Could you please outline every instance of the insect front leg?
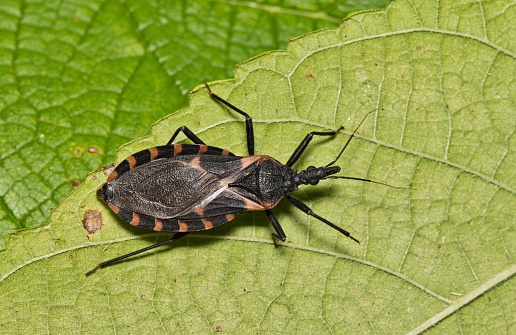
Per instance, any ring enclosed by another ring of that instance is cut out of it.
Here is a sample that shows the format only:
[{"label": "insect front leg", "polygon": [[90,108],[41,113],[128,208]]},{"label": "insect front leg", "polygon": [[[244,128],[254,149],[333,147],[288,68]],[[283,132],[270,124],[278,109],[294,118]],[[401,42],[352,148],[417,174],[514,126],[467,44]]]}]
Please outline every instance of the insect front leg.
[{"label": "insect front leg", "polygon": [[182,126],[177,129],[167,143],[167,145],[168,145],[172,144],[175,139],[179,133],[179,132],[183,132],[189,140],[190,139],[193,143],[198,144],[206,144],[193,133],[190,129],[185,126]]},{"label": "insect front leg", "polygon": [[298,160],[309,144],[313,138],[314,135],[321,136],[333,136],[343,129],[342,125],[341,127],[336,130],[327,132],[318,132],[314,131],[307,134],[303,140],[296,149],[291,156],[288,161],[285,165],[289,167],[292,167],[294,163]]},{"label": "insect front leg", "polygon": [[305,204],[300,200],[288,194],[287,198],[293,205],[308,215],[314,217],[324,223],[338,231],[344,235],[350,238],[356,242],[361,243],[356,239],[347,231],[341,228],[320,216],[316,214]]},{"label": "insect front leg", "polygon": [[[299,158],[313,138],[314,135],[323,136],[332,136],[336,134],[345,127],[342,126],[336,130],[328,132],[312,132],[306,135],[304,139],[296,149],[288,161],[285,165],[291,167]],[[355,129],[337,156],[334,160],[326,165],[326,167],[332,166],[340,157],[345,150],[356,133],[367,117],[369,115],[377,110],[378,109],[368,112],[364,117],[359,124]]]},{"label": "insect front leg", "polygon": [[207,83],[205,81],[205,85],[211,97],[216,100],[225,105],[246,118],[246,132],[248,152],[249,155],[254,155],[254,130],[252,122],[252,118],[245,112],[230,103],[224,99],[213,93]]}]

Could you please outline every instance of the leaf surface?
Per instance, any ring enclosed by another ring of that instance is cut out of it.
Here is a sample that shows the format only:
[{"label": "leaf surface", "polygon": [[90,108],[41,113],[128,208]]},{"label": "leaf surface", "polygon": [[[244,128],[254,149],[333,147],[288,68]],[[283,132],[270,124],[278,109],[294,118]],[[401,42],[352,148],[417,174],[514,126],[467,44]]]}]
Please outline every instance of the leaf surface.
[{"label": "leaf surface", "polygon": [[[515,226],[516,202],[514,132],[516,126],[514,24],[510,23],[516,7],[511,1],[485,2],[394,1],[385,11],[359,13],[345,20],[339,28],[317,31],[292,40],[285,51],[270,52],[240,64],[235,70],[235,79],[211,84],[212,90],[254,117],[257,152],[285,162],[307,132],[314,130],[332,130],[344,125],[345,131],[332,139],[315,139],[295,168],[302,169],[310,165],[325,165],[335,157],[348,137],[368,111],[374,110],[338,162],[344,175],[371,179],[406,189],[344,180],[323,181],[317,187],[303,187],[296,194],[316,212],[360,238],[359,245],[283,202],[274,210],[289,239],[280,248],[274,248],[270,235],[272,230],[263,213],[245,213],[227,225],[202,234],[193,234],[174,245],[101,270],[86,279],[83,274],[99,262],[147,246],[167,236],[143,233],[121,222],[96,198],[95,192],[106,179],[102,171],[94,173],[53,212],[51,225],[9,236],[0,271],[2,290],[1,332],[184,333],[302,333],[331,334],[360,333],[514,333],[515,315]],[[129,143],[117,152],[117,163],[136,151],[166,142],[178,125],[187,125],[206,142],[245,155],[245,133],[242,118],[214,103],[201,86],[190,95],[189,107],[165,117],[152,128],[152,135]],[[81,224],[87,211],[101,213],[102,228],[88,237]]]}]

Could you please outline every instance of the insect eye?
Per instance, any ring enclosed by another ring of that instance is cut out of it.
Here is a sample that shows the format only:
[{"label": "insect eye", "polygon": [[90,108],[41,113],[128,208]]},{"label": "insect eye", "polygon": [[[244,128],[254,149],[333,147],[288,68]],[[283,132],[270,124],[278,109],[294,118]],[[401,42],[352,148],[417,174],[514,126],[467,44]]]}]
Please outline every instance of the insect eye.
[{"label": "insect eye", "polygon": [[107,183],[109,184],[106,184],[105,195],[106,193],[106,198],[108,199],[112,199],[114,196],[113,188],[111,184]]},{"label": "insect eye", "polygon": [[107,183],[103,185],[97,192],[98,197],[105,201],[109,203],[114,197],[114,193],[112,185],[109,183]]}]

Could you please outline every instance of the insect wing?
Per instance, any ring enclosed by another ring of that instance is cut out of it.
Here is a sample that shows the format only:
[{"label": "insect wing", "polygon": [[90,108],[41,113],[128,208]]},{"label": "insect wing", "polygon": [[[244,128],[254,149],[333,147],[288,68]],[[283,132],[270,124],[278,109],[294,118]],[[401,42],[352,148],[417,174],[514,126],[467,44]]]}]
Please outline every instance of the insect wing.
[{"label": "insect wing", "polygon": [[[190,212],[208,199],[222,187],[222,179],[235,172],[239,171],[240,164],[236,156],[186,155],[165,159],[158,159],[137,167],[122,175],[111,183],[114,196],[111,204],[138,213],[163,219],[174,218]],[[210,171],[205,169],[202,165],[216,165]],[[208,160],[211,164],[201,164],[202,159]]]},{"label": "insect wing", "polygon": [[194,231],[210,229],[223,224],[234,219],[237,215],[243,211],[252,210],[264,210],[263,206],[260,205],[257,197],[250,193],[240,190],[240,191],[228,188],[217,194],[209,204],[203,207],[199,206],[193,211],[176,219],[187,224],[189,231]]}]

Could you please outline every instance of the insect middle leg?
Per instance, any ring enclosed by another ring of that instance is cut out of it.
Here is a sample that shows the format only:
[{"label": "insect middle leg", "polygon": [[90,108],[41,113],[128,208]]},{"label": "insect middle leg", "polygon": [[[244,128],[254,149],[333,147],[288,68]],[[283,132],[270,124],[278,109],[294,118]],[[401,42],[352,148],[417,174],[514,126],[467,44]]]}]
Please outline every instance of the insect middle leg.
[{"label": "insect middle leg", "polygon": [[276,233],[277,234],[273,234],[273,241],[275,242],[274,238],[280,239],[283,243],[286,239],[286,235],[278,221],[274,215],[271,210],[267,209],[265,212],[268,218]]},{"label": "insect middle leg", "polygon": [[207,83],[205,81],[205,85],[211,97],[216,100],[225,105],[246,118],[246,132],[248,152],[249,155],[254,155],[254,131],[252,122],[252,118],[248,114],[214,93],[211,90]]}]

